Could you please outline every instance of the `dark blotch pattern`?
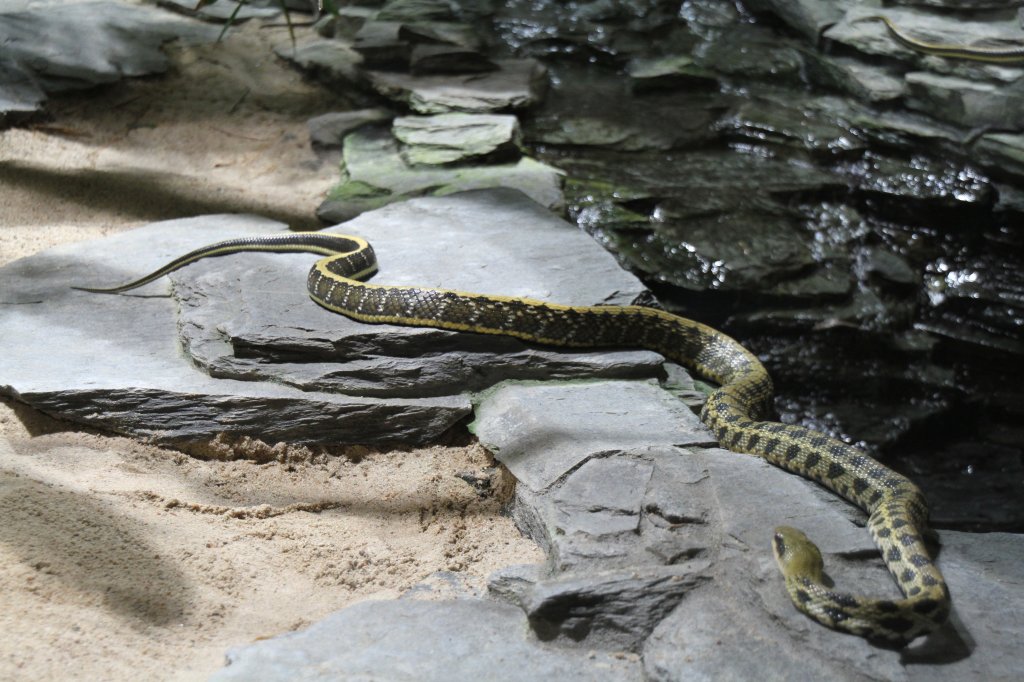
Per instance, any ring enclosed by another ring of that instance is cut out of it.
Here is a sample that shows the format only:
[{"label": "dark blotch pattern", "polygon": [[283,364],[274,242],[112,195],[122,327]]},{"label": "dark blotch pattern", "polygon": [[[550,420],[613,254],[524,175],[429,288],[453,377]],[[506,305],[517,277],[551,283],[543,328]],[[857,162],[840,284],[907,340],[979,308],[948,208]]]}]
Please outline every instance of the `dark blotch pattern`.
[{"label": "dark blotch pattern", "polygon": [[826,475],[827,478],[832,479],[839,477],[846,473],[846,469],[840,464],[836,462],[832,462],[829,466]]}]

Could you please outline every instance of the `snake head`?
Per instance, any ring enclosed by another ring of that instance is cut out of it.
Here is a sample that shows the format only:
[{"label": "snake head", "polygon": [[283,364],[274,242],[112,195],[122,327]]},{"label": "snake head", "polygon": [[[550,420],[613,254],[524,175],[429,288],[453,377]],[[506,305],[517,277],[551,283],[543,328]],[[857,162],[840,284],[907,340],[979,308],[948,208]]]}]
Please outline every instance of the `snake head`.
[{"label": "snake head", "polygon": [[821,583],[823,579],[823,560],[819,549],[803,532],[788,526],[775,527],[773,539],[773,552],[777,562],[783,574],[788,578],[800,577],[809,579],[816,583]]}]

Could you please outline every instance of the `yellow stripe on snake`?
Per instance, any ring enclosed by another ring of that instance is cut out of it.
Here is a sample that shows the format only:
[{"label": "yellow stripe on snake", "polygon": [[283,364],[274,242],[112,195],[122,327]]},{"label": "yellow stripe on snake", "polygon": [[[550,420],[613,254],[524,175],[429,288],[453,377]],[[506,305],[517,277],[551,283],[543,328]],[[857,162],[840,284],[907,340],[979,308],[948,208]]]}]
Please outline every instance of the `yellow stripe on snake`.
[{"label": "yellow stripe on snake", "polygon": [[1012,64],[1024,62],[1024,45],[1015,45],[1002,47],[971,45],[960,45],[929,42],[912,37],[896,25],[887,17],[883,15],[872,15],[854,19],[851,23],[867,21],[879,21],[883,22],[889,34],[899,43],[915,51],[947,58],[960,59],[998,64]]},{"label": "yellow stripe on snake", "polygon": [[659,310],[640,306],[566,306],[529,299],[400,286],[371,285],[361,282],[378,269],[371,245],[358,237],[310,232],[235,239],[200,248],[131,283],[108,289],[85,288],[91,292],[116,293],[139,287],[199,259],[245,251],[310,252],[323,255],[308,272],[308,293],[322,307],[362,322],[421,326],[515,337],[529,342],[564,347],[622,347],[651,349],[720,385],[709,397],[700,417],[726,449],[756,455],[783,469],[814,480],[867,511],[870,532],[905,598],[896,600],[869,598],[841,593],[830,587],[824,576],[821,553],[802,532],[784,526],[775,530],[773,550],[796,608],[826,626],[897,646],[936,629],[948,618],[951,596],[924,543],[928,512],[922,493],[913,483],[848,444],[800,426],[764,421],[772,398],[772,381],[756,357],[734,340],[709,326]]}]

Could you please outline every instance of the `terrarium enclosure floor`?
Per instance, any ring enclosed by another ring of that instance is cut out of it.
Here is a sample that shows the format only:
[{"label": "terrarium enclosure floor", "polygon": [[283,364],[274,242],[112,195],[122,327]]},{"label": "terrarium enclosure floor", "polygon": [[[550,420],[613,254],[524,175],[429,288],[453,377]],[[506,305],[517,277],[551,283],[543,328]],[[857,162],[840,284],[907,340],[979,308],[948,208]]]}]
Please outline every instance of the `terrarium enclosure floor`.
[{"label": "terrarium enclosure floor", "polygon": [[[541,561],[541,553],[502,515],[497,497],[481,498],[457,473],[481,472],[492,463],[486,452],[473,443],[381,452],[353,449],[330,455],[254,443],[212,444],[205,459],[64,425],[10,400],[0,400],[0,584],[5,606],[0,612],[0,679],[202,679],[223,665],[225,649],[307,625],[348,604],[367,598],[392,598],[437,571],[460,571],[479,581],[501,565]],[[308,83],[272,56],[272,45],[288,38],[285,29],[261,29],[245,26],[222,44],[187,48],[168,46],[173,66],[166,76],[131,80],[89,92],[51,99],[51,119],[0,132],[0,265],[64,242],[95,238],[162,219],[222,212],[257,213],[310,229],[318,226],[312,211],[338,176],[332,160],[319,158],[310,149],[305,121],[320,113],[348,108],[345,98]]]}]

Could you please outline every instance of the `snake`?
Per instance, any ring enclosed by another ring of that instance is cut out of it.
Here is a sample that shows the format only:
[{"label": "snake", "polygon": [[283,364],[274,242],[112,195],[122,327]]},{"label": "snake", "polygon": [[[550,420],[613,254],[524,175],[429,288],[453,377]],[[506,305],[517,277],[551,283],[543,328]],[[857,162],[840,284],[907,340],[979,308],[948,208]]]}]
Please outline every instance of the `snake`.
[{"label": "snake", "polygon": [[360,237],[324,232],[288,232],[226,240],[197,249],[136,280],[111,288],[75,287],[93,293],[120,293],[139,287],[201,259],[241,252],[303,252],[321,255],[308,272],[308,295],[323,308],[361,322],[394,324],[514,337],[530,343],[569,348],[640,348],[655,351],[717,385],[701,410],[701,420],[728,450],[760,457],[779,468],[817,482],[865,511],[869,531],[903,596],[899,599],[873,598],[836,591],[825,573],[820,551],[802,531],[784,526],[774,529],[771,545],[790,597],[797,609],[822,625],[898,648],[943,626],[951,607],[950,592],[926,545],[928,509],[923,494],[915,484],[848,443],[805,427],[768,420],[773,391],[770,376],[756,356],[734,339],[709,326],[657,308],[635,305],[572,306],[519,297],[470,293],[448,289],[372,284],[366,282],[379,268],[371,245]]},{"label": "snake", "polygon": [[1000,64],[1010,64],[1024,61],[1024,46],[993,47],[936,43],[916,39],[897,26],[892,20],[882,14],[856,18],[855,22],[876,20],[883,22],[889,34],[899,43],[915,51],[942,57],[968,60]]}]

